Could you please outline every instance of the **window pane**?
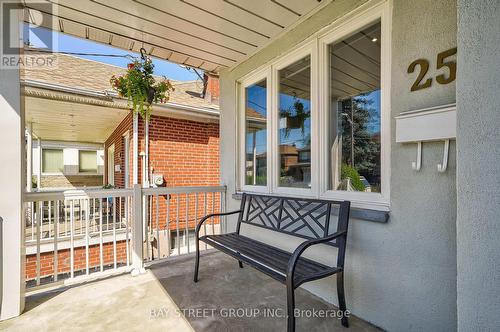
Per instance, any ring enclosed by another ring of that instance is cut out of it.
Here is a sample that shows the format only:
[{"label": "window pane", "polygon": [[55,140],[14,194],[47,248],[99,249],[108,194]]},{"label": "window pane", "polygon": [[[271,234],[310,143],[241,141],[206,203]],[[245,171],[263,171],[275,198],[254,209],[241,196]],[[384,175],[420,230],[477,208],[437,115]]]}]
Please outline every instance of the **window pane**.
[{"label": "window pane", "polygon": [[245,163],[246,185],[259,185],[263,186],[267,185],[267,109],[266,105],[267,97],[267,84],[265,79],[255,84],[250,86],[245,89],[245,132],[246,134],[245,149],[246,162]]},{"label": "window pane", "polygon": [[64,169],[63,154],[63,149],[42,149],[42,172],[47,173],[62,173]]},{"label": "window pane", "polygon": [[300,60],[279,71],[279,156],[280,164],[279,185],[283,187],[290,187],[309,188],[311,184],[311,155],[310,157],[311,129],[310,90],[311,85],[310,66],[310,55]]},{"label": "window pane", "polygon": [[381,24],[377,23],[329,47],[330,70],[329,155],[329,190],[361,191],[366,192],[380,192],[380,147],[380,122],[381,118],[380,95],[380,65],[381,59],[380,52]]},{"label": "window pane", "polygon": [[93,172],[93,173],[97,172],[97,152],[95,151],[79,151],[79,172]]}]

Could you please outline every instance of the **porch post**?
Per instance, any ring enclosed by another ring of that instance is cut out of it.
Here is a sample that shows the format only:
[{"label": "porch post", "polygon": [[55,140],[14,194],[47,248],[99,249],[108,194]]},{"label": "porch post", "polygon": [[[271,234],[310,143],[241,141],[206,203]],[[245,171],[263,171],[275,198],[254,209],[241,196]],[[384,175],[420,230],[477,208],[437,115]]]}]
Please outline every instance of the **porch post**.
[{"label": "porch post", "polygon": [[140,184],[133,184],[133,213],[132,236],[132,269],[131,273],[135,276],[145,272],[143,265],[143,223],[142,225],[143,218],[142,207],[143,209],[142,200],[142,189]]},{"label": "porch post", "polygon": [[132,150],[133,156],[132,160],[133,164],[133,185],[138,184],[138,114],[136,113],[134,114],[133,115],[133,145]]},{"label": "porch post", "polygon": [[37,164],[38,162],[37,181],[37,190],[39,191],[41,188],[41,183],[42,165],[42,150],[41,139],[39,138],[37,139],[38,149],[38,159]]},{"label": "porch post", "polygon": [[32,154],[32,124],[31,122],[27,124],[27,144],[26,148],[27,156],[26,160],[27,164],[26,171],[26,188],[27,192],[31,192],[32,190],[32,169],[33,169],[32,165],[33,161]]},{"label": "porch post", "polygon": [[[0,66],[0,139],[2,150],[0,157],[1,170],[0,175],[0,205],[1,251],[0,268],[1,297],[0,320],[8,319],[20,315],[24,308],[24,294],[25,290],[24,283],[24,227],[22,195],[26,187],[24,144],[25,138],[24,112],[22,103],[20,81],[20,73],[19,68],[8,68]],[[19,32],[15,24],[10,24],[12,31],[0,33],[0,48],[4,43],[4,38],[12,38],[19,40]]]},{"label": "porch post", "polygon": [[500,164],[498,159],[500,155],[500,136],[498,127],[500,123],[500,86],[499,82],[500,74],[499,60],[500,48],[500,2],[488,0],[458,0],[457,59],[458,68],[456,93],[457,97],[457,176],[457,319],[458,331],[496,331],[500,325],[500,251],[498,247],[500,236],[500,188],[499,184]]}]

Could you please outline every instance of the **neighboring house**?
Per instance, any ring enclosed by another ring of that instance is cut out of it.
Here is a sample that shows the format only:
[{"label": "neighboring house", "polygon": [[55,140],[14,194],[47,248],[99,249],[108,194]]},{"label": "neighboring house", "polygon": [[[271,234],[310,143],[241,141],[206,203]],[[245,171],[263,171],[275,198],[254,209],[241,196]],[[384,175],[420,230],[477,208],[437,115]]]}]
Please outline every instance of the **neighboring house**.
[{"label": "neighboring house", "polygon": [[[217,76],[205,72],[205,81],[172,82],[174,88],[167,103],[154,105],[148,129],[140,116],[135,117],[125,99],[121,98],[112,90],[109,82],[112,75],[123,75],[126,69],[99,62],[66,55],[57,55],[58,67],[47,70],[33,70],[26,68],[22,70],[22,81],[25,104],[27,136],[27,168],[28,190],[43,190],[47,191],[105,187],[128,188],[135,183],[147,186],[200,186],[219,185],[219,88]],[[184,252],[188,241],[192,241],[194,221],[189,221],[187,229],[190,234],[185,234],[185,229],[166,235],[171,246],[154,255],[166,256],[180,241],[180,251]],[[27,278],[32,279],[35,274],[34,246],[32,242],[27,248]],[[124,233],[120,231],[118,237],[119,259],[124,260]],[[112,209],[114,203],[110,201],[106,203],[105,219],[113,218]],[[210,209],[220,207],[220,197],[209,197]],[[52,262],[51,248],[42,248],[45,261]],[[137,118],[137,149],[133,145],[134,129],[134,118]],[[105,250],[110,250],[111,239],[105,237]],[[186,210],[182,201],[180,218],[184,218]],[[166,220],[165,210],[159,212],[162,223]],[[85,211],[86,206],[75,206],[75,211]],[[117,219],[115,224],[120,230],[123,224]],[[178,202],[172,199],[172,206]],[[31,234],[28,228],[27,238]],[[176,225],[172,222],[171,229]]]},{"label": "neighboring house", "polygon": [[102,187],[103,183],[104,157],[103,145],[90,143],[41,140],[33,143],[33,176],[32,178],[33,188],[39,188],[43,190],[58,189],[68,189],[86,187]]},{"label": "neighboring house", "polygon": [[[57,55],[58,67],[47,70],[32,70],[27,68],[22,71],[22,81],[24,88],[27,129],[32,138],[31,156],[28,156],[28,169],[32,175],[32,188],[39,190],[56,190],[109,185],[123,188],[133,184],[133,115],[124,99],[119,97],[111,88],[109,81],[112,75],[125,74],[125,69],[99,62],[66,55]],[[174,186],[190,186],[219,184],[218,146],[219,142],[218,107],[219,91],[218,76],[205,74],[205,81],[172,82],[175,88],[168,103],[154,106],[147,134],[143,119],[138,119],[137,183],[147,184],[150,176],[163,179],[163,185]],[[149,152],[144,138],[149,134]],[[144,163],[148,163],[150,167],[144,167]],[[143,152],[143,159],[138,155]]]}]

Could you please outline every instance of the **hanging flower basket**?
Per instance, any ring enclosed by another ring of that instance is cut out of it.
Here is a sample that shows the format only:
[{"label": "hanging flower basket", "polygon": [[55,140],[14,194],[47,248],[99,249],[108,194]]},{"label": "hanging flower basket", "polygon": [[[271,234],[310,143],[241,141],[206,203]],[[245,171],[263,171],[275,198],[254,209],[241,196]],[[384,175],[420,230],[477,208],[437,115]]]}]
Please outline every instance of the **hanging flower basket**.
[{"label": "hanging flower basket", "polygon": [[116,90],[121,97],[127,98],[129,105],[135,113],[140,114],[144,119],[148,119],[151,112],[153,103],[165,103],[168,101],[170,94],[174,89],[170,81],[166,79],[157,82],[153,75],[154,65],[149,57],[145,56],[141,49],[141,59],[136,60],[132,63],[128,63],[126,75],[118,76],[113,75],[109,81],[114,90]]},{"label": "hanging flower basket", "polygon": [[281,128],[285,130],[285,136],[288,137],[291,130],[294,129],[301,129],[303,135],[305,131],[305,121],[310,117],[310,113],[306,110],[303,103],[297,99],[294,102],[294,103],[292,108],[280,111],[280,118],[283,119],[285,127]]}]

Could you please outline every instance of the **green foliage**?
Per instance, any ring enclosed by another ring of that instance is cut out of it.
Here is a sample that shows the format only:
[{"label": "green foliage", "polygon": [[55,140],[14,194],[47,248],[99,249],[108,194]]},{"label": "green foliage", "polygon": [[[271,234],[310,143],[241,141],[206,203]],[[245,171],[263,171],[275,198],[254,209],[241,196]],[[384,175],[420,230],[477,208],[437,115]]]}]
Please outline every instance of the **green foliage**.
[{"label": "green foliage", "polygon": [[345,179],[349,178],[352,186],[356,191],[363,191],[365,190],[365,186],[361,180],[360,181],[360,176],[357,170],[354,168],[346,164],[342,164],[341,169],[341,179]]},{"label": "green foliage", "polygon": [[159,82],[156,81],[153,75],[154,65],[149,57],[145,57],[128,64],[127,74],[117,77],[113,75],[110,80],[111,86],[118,92],[120,96],[127,98],[129,105],[131,104],[133,111],[140,114],[144,119],[148,119],[152,109],[152,103],[164,103],[168,101],[170,93],[174,89],[169,80],[165,79]]},{"label": "green foliage", "polygon": [[351,158],[351,130],[354,129],[354,165],[357,171],[366,178],[372,184],[379,183],[380,179],[380,136],[369,131],[368,126],[371,120],[376,118],[378,115],[372,105],[374,100],[369,99],[366,94],[361,94],[349,100],[342,101],[342,111],[350,119],[352,118],[353,126],[350,121],[343,118],[339,120],[342,125],[342,152],[346,151],[349,153],[343,153],[343,163],[353,165]]},{"label": "green foliage", "polygon": [[[262,175],[256,177],[256,185],[266,185],[267,183],[267,177]],[[247,175],[246,182],[246,184],[250,185],[253,184],[253,176],[249,175]]]}]

